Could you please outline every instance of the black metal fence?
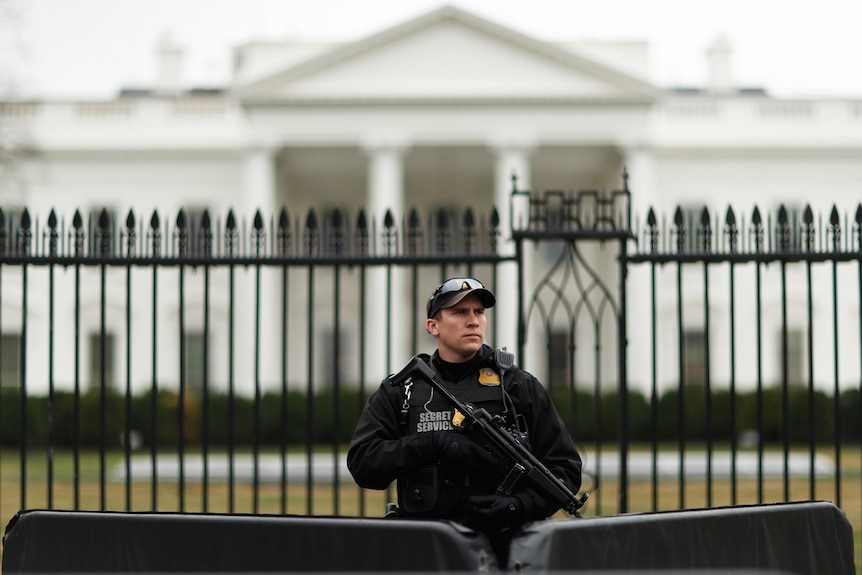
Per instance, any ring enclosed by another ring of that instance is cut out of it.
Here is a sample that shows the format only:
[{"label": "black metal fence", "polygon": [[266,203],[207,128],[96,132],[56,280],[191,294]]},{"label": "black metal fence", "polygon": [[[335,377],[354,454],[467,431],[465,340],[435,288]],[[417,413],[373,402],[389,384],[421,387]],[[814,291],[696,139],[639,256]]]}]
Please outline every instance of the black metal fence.
[{"label": "black metal fence", "polygon": [[[862,417],[862,301],[862,206],[851,219],[834,206],[824,222],[812,209],[763,215],[754,207],[746,224],[730,208],[722,215],[678,209],[668,222],[650,210],[639,223],[631,214],[628,189],[612,192],[513,192],[506,223],[493,210],[386,216],[379,223],[360,213],[255,214],[251,221],[182,211],[173,218],[129,213],[123,221],[108,212],[68,220],[50,211],[44,222],[27,211],[0,215],[0,513],[6,519],[22,508],[209,511],[380,516],[388,494],[366,493],[353,486],[343,467],[344,448],[365,398],[402,358],[392,351],[420,352],[426,345],[421,311],[427,291],[447,275],[476,274],[497,290],[513,274],[517,299],[517,354],[520,363],[546,381],[586,460],[585,488],[594,491],[586,513],[596,514],[828,498],[844,509],[858,530],[862,525]],[[492,331],[503,310],[492,309]]]}]

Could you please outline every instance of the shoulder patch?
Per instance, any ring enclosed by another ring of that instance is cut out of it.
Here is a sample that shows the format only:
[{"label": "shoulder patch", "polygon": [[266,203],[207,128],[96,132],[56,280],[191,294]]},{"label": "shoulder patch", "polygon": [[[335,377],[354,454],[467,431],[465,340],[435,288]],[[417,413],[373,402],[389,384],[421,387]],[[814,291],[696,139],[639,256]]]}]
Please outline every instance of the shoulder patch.
[{"label": "shoulder patch", "polygon": [[501,384],[501,380],[499,374],[494,370],[490,368],[486,367],[480,369],[478,377],[479,383],[486,386],[498,386]]}]

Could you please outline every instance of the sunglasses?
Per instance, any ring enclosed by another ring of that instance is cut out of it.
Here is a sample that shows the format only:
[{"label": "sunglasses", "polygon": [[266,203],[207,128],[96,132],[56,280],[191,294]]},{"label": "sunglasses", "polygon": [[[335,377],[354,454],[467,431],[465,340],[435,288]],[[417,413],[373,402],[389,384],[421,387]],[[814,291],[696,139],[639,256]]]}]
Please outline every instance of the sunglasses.
[{"label": "sunglasses", "polygon": [[434,297],[468,289],[484,289],[485,286],[480,282],[473,278],[453,278],[444,282],[438,286],[432,295]]},{"label": "sunglasses", "polygon": [[436,314],[440,307],[441,300],[448,299],[446,296],[460,291],[476,289],[485,289],[484,284],[473,278],[451,278],[438,286],[432,294],[427,303],[427,314],[429,318]]}]

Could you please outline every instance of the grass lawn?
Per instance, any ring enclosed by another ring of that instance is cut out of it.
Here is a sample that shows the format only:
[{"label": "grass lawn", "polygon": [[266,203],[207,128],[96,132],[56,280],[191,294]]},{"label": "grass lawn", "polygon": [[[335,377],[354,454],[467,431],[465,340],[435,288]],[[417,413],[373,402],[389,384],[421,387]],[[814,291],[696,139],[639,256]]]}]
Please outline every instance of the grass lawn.
[{"label": "grass lawn", "polygon": [[[1,452],[0,457],[0,517],[4,526],[21,509],[194,512],[361,516],[382,517],[387,501],[394,500],[395,492],[361,490],[347,480],[339,485],[326,484],[314,485],[310,491],[306,483],[291,483],[285,489],[279,483],[261,483],[256,491],[249,482],[235,482],[232,494],[227,482],[212,482],[206,488],[199,482],[188,481],[181,489],[177,481],[161,481],[154,491],[151,481],[115,482],[110,480],[110,471],[124,460],[121,452],[107,454],[103,463],[96,452],[88,452],[80,456],[77,467],[77,483],[75,462],[71,453],[55,453],[51,486],[48,482],[49,470],[44,453],[30,453],[26,463],[26,487],[22,493],[20,456],[16,452]],[[728,479],[716,479],[708,483],[705,478],[687,478],[682,491],[676,479],[660,479],[656,487],[649,481],[634,481],[629,484],[628,512],[700,508],[791,501],[825,500],[833,502],[842,509],[853,526],[856,568],[859,573],[862,554],[862,455],[859,448],[846,448],[841,451],[840,492],[836,491],[836,477],[818,478],[813,485],[805,478],[791,478],[786,488],[783,479],[767,479],[759,487],[755,479],[738,479],[734,487]],[[591,496],[584,511],[585,516],[618,514],[619,483],[606,479]],[[568,517],[561,511],[554,519]],[[834,453],[824,450],[823,454],[833,458]]]}]

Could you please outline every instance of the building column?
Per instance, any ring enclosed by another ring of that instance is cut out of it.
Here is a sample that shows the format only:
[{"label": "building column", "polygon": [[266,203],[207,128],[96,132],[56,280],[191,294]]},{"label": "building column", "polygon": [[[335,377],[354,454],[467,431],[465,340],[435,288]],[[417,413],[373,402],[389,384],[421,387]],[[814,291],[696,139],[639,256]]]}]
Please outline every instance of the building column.
[{"label": "building column", "polygon": [[[652,340],[652,325],[650,291],[643,287],[650,285],[650,266],[630,266],[628,271],[626,296],[627,302],[627,340],[630,344],[627,349],[628,381],[629,388],[647,391],[651,388],[652,358],[650,347]],[[631,211],[633,219],[640,218],[640,223],[632,220],[631,225],[641,230],[640,245],[646,239],[642,236],[649,207],[655,208],[657,199],[656,162],[652,149],[646,144],[627,145],[623,151],[626,171],[628,175],[628,186],[631,193]]]},{"label": "building column", "polygon": [[[372,382],[397,371],[412,357],[413,350],[408,349],[410,340],[409,334],[413,324],[411,317],[418,317],[421,322],[426,318],[417,310],[407,309],[409,302],[405,271],[395,266],[390,268],[374,266],[368,269],[368,285],[366,303],[366,325],[361,326],[360,338],[367,342],[366,351],[366,378]],[[404,205],[404,175],[403,158],[408,149],[407,145],[401,142],[379,142],[362,146],[368,158],[367,202],[367,215],[371,232],[376,235],[371,240],[371,245],[376,254],[399,253],[403,239]],[[384,224],[387,211],[391,213],[397,235],[390,246],[384,236]]]},{"label": "building column", "polygon": [[265,222],[271,222],[274,218],[276,191],[275,160],[275,150],[262,146],[254,146],[247,150],[244,158],[242,178],[242,202],[236,217],[245,219],[250,223],[256,211],[260,210]]},{"label": "building column", "polygon": [[[282,310],[280,281],[269,267],[261,267],[259,293],[256,293],[256,270],[252,268],[245,269],[237,268],[236,299],[237,312],[235,316],[236,328],[235,376],[238,385],[252,389],[256,374],[260,379],[260,384],[264,389],[279,381],[280,349],[280,324],[267,318],[280,317]],[[276,150],[266,146],[251,146],[246,150],[243,162],[241,195],[235,209],[239,234],[245,233],[250,240],[255,213],[259,210],[263,220],[265,234],[263,239],[262,254],[267,253],[274,231],[271,225],[276,220],[276,169],[275,162]],[[255,369],[255,340],[260,344],[257,350],[260,371],[257,375]],[[256,323],[255,312],[257,308],[260,315]],[[254,306],[259,297],[259,309]]]},{"label": "building column", "polygon": [[[531,185],[531,176],[529,158],[533,146],[522,143],[493,145],[495,159],[494,176],[494,201],[500,221],[500,235],[497,252],[504,255],[514,255],[516,250],[511,235],[511,222],[527,221],[521,212],[524,202],[514,202],[515,215],[511,213],[513,204],[511,196],[515,184],[518,190],[529,190]],[[517,267],[513,264],[505,264],[500,268],[495,292],[497,301],[492,332],[497,336],[494,342],[487,342],[495,347],[507,347],[510,352],[517,353],[518,343],[519,299]],[[523,365],[524,357],[515,360]],[[531,277],[527,272],[524,277]]]}]

